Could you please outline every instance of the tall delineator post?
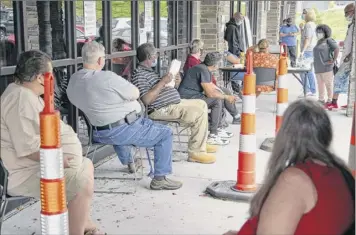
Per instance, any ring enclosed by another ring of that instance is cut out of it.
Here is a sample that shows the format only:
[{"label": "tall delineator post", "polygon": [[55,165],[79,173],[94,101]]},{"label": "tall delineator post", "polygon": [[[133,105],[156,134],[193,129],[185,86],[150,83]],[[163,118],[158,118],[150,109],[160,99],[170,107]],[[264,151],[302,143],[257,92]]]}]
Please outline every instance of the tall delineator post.
[{"label": "tall delineator post", "polygon": [[276,117],[276,128],[275,130],[276,136],[280,128],[283,120],[283,115],[288,106],[288,80],[287,76],[288,72],[287,51],[287,45],[285,44],[281,44],[280,49],[280,53],[278,77],[277,82],[278,82],[277,95]]},{"label": "tall delineator post", "polygon": [[[278,77],[276,83],[277,91],[276,110],[275,133],[276,136],[282,124],[284,113],[288,106],[288,66],[287,45],[282,43],[280,46],[280,55],[278,67]],[[260,149],[271,152],[273,148],[275,138],[271,137],[264,140],[264,141],[261,145]]]},{"label": "tall delineator post", "polygon": [[244,74],[243,89],[241,123],[240,136],[238,158],[237,181],[234,189],[239,191],[248,192],[252,192],[256,190],[255,178],[256,158],[256,117],[255,113],[256,107],[256,76],[253,71],[253,54],[251,50],[247,55],[246,73]]},{"label": "tall delineator post", "polygon": [[41,137],[40,156],[40,169],[41,211],[41,231],[42,235],[50,235],[55,234],[68,235],[68,218],[66,198],[63,159],[60,138],[60,113],[54,109],[54,79],[52,73],[46,73],[44,83],[44,108],[40,115],[40,133]]},{"label": "tall delineator post", "polygon": [[230,180],[214,182],[207,187],[206,192],[214,196],[214,198],[226,199],[238,201],[242,200],[245,201],[249,201],[253,196],[256,191],[255,175],[256,163],[256,118],[255,112],[256,108],[256,76],[253,71],[253,54],[251,50],[247,55],[246,68],[246,72],[244,78],[243,94],[242,101],[243,103],[241,119],[240,137],[240,141],[238,153],[237,180]]},{"label": "tall delineator post", "polygon": [[356,150],[355,137],[356,129],[355,131],[356,125],[356,117],[355,119],[356,111],[356,102],[354,102],[354,109],[353,116],[351,133],[350,146],[349,155],[348,164],[351,170],[354,177],[356,177]]}]

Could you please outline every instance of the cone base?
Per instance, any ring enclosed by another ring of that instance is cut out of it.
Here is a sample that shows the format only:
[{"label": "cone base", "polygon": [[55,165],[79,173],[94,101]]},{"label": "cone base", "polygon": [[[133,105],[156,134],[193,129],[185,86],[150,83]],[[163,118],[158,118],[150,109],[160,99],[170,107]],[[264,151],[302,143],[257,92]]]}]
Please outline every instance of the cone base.
[{"label": "cone base", "polygon": [[266,138],[263,142],[260,147],[260,149],[268,152],[272,152],[273,146],[274,146],[275,138],[273,137],[269,138]]},{"label": "cone base", "polygon": [[240,191],[235,189],[236,181],[216,181],[218,182],[214,182],[207,187],[206,192],[212,196],[213,197],[218,199],[236,201],[249,201],[254,195],[255,191],[248,192],[246,191]]}]

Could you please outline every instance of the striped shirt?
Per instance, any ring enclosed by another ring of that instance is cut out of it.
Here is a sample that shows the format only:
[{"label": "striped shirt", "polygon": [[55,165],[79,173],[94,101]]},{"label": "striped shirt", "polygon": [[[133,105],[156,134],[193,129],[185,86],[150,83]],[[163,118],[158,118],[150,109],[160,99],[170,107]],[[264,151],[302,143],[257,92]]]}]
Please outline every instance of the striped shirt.
[{"label": "striped shirt", "polygon": [[[140,97],[146,95],[161,79],[157,73],[150,68],[139,65],[137,69],[133,72],[132,83],[139,89],[140,93]],[[168,106],[168,105],[180,103],[180,96],[178,92],[175,88],[169,87],[164,87],[154,102],[153,102],[148,106],[148,110],[153,110]]]}]

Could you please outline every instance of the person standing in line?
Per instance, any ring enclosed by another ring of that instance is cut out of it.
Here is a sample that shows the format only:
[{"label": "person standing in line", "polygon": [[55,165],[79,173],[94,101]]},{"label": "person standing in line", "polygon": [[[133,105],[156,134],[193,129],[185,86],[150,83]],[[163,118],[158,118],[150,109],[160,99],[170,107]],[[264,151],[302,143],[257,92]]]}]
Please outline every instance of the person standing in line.
[{"label": "person standing in line", "polygon": [[[306,21],[306,23],[302,32],[301,39],[301,57],[306,60],[314,58],[313,57],[313,49],[316,44],[316,37],[315,32],[316,24],[315,26],[316,15],[314,10],[312,9],[303,9],[302,19]],[[306,89],[305,93],[309,96],[315,96],[316,94],[315,79],[315,75],[313,71],[310,71],[305,73],[301,74],[301,79],[302,77],[303,84],[306,83],[305,89]],[[299,96],[299,98],[303,98],[305,94],[303,94]]]},{"label": "person standing in line", "polygon": [[238,12],[236,12],[230,20],[230,21],[226,23],[226,29],[225,31],[224,38],[228,43],[228,51],[238,57],[240,57],[240,53],[243,52],[245,47],[244,42],[243,29],[242,25],[244,20],[244,18],[242,14]]},{"label": "person standing in line", "polygon": [[293,25],[292,20],[293,19],[290,18],[286,19],[286,25],[283,25],[280,30],[281,43],[283,43],[287,45],[288,49],[288,54],[290,61],[291,67],[295,67],[296,65],[296,50],[297,42],[296,37],[299,32],[299,31],[298,27],[294,24]]},{"label": "person standing in line", "polygon": [[[338,45],[336,41],[330,37],[332,33],[330,26],[323,24],[317,26],[316,31],[318,41],[316,45],[313,50],[314,58],[314,68],[318,86],[319,96],[319,102],[327,107],[331,103],[332,99],[333,91],[333,85],[334,75],[333,68],[336,61],[339,53],[339,49]],[[325,87],[327,92],[327,101],[325,104]]]},{"label": "person standing in line", "polygon": [[[346,93],[348,92],[349,84],[349,78],[351,70],[352,55],[353,32],[355,25],[355,7],[354,2],[346,6],[344,10],[345,16],[347,21],[350,22],[348,28],[346,37],[344,41],[343,54],[342,53],[341,63],[340,67],[338,71],[335,75],[334,82],[334,95],[331,103],[328,107],[329,110],[338,109],[337,101],[338,101],[339,94]],[[345,105],[341,108],[347,108],[347,105]]]}]

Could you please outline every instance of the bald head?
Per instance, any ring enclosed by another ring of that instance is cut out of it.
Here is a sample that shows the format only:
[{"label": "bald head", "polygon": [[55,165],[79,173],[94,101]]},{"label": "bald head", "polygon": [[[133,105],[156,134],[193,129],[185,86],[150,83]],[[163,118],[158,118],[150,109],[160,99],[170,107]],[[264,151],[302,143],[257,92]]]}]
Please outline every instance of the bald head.
[{"label": "bald head", "polygon": [[347,5],[344,9],[345,16],[348,21],[352,21],[353,17],[354,19],[355,13],[355,4],[353,3],[351,3]]},{"label": "bald head", "polygon": [[234,13],[233,18],[237,20],[242,20],[243,19],[243,15],[239,12],[235,12],[237,13]]}]

